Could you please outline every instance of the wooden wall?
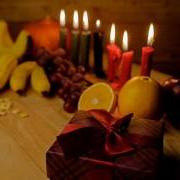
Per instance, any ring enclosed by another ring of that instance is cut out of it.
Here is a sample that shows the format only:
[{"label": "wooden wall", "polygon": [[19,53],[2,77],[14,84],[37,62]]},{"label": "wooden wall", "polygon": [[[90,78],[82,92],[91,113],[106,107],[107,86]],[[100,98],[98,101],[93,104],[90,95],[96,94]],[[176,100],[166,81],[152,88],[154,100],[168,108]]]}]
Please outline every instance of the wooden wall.
[{"label": "wooden wall", "polygon": [[[22,25],[25,22],[42,18],[49,14],[58,19],[59,11],[62,7],[65,9],[67,14],[69,23],[71,23],[73,10],[78,9],[81,15],[84,9],[88,10],[91,28],[92,30],[94,27],[95,18],[100,18],[103,24],[103,28],[108,31],[112,22],[116,23],[118,30],[117,34],[119,43],[124,29],[128,30],[130,37],[130,47],[136,50],[136,56],[135,61],[139,63],[141,47],[146,44],[146,39],[149,22],[155,22],[155,35],[156,33],[155,44],[156,52],[154,60],[154,67],[163,71],[173,74],[180,74],[180,20],[180,0],[25,0],[0,0],[0,18],[8,20],[11,24],[11,29],[19,29]],[[16,27],[13,25],[16,24]]]}]

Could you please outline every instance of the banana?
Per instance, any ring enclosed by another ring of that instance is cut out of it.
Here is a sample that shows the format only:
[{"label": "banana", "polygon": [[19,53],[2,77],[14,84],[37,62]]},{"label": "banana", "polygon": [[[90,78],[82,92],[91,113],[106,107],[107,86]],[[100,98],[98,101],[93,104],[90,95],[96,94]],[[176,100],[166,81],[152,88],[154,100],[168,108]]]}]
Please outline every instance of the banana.
[{"label": "banana", "polygon": [[31,75],[31,85],[33,89],[34,90],[39,93],[39,94],[44,95],[48,94],[50,90],[50,83],[44,70],[42,67],[37,65],[34,69]]},{"label": "banana", "polygon": [[0,21],[0,55],[5,54],[14,54],[14,55],[17,59],[21,57],[25,54],[28,49],[30,42],[30,37],[27,31],[22,31],[19,33],[17,38],[15,42],[13,42],[9,34],[8,28],[6,23],[4,21]]},{"label": "banana", "polygon": [[4,47],[8,47],[9,48],[13,46],[13,41],[9,33],[8,26],[6,22],[2,20],[0,20],[0,48]]},{"label": "banana", "polygon": [[28,45],[29,39],[29,34],[25,31],[21,31],[18,36],[11,50],[14,55],[18,58],[22,57],[26,51],[29,44]]},{"label": "banana", "polygon": [[23,92],[26,86],[28,78],[29,78],[33,70],[36,66],[37,65],[36,62],[32,61],[29,61],[25,62],[17,66],[15,70],[13,71],[10,81],[10,86],[13,91],[18,92]]},{"label": "banana", "polygon": [[9,78],[11,75],[13,71],[17,65],[17,60],[14,56],[10,54],[9,55],[3,54],[5,55],[1,55],[0,58],[0,89],[2,89],[5,85],[9,79]]}]

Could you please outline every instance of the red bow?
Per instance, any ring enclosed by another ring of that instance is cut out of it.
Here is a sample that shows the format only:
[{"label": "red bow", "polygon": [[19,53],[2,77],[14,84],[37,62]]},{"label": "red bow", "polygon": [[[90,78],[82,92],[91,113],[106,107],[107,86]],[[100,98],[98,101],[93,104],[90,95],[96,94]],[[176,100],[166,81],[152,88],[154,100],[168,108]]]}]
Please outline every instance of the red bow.
[{"label": "red bow", "polygon": [[81,112],[73,117],[70,123],[66,126],[61,134],[58,138],[60,144],[62,148],[65,155],[79,155],[85,153],[89,150],[93,150],[98,148],[102,146],[103,151],[108,155],[112,156],[113,155],[117,155],[133,151],[134,149],[126,137],[127,131],[130,121],[132,117],[132,114],[130,114],[118,120],[117,120],[109,113],[103,110],[91,110],[87,112]]}]

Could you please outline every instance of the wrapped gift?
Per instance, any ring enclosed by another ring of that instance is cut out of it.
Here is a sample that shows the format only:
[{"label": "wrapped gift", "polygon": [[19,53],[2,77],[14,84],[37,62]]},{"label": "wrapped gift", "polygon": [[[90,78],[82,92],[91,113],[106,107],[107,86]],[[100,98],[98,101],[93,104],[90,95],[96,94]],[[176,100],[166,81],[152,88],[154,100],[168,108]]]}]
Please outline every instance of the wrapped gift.
[{"label": "wrapped gift", "polygon": [[107,180],[115,179],[124,180],[129,179],[136,180],[152,180],[156,179],[161,155],[162,155],[163,133],[163,122],[159,121],[139,119],[132,119],[132,113],[118,120],[112,117],[108,112],[101,110],[92,110],[87,112],[83,111],[77,112],[71,120],[65,127],[62,133],[57,138],[56,142],[51,146],[46,155],[47,175],[52,180],[59,180],[63,179],[72,180],[100,180],[98,179]]}]

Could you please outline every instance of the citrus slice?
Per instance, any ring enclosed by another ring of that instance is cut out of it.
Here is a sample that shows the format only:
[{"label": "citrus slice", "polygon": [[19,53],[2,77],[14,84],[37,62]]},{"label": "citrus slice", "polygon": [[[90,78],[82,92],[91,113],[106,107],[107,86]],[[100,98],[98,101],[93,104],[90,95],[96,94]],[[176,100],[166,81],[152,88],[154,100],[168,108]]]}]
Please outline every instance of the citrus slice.
[{"label": "citrus slice", "polygon": [[100,82],[101,83],[97,83],[89,87],[81,94],[78,104],[78,110],[83,110],[98,109],[103,109],[109,112],[113,109],[115,102],[116,97],[114,92],[113,90],[108,84]]}]

